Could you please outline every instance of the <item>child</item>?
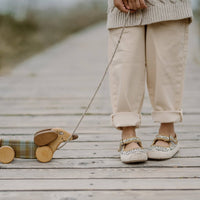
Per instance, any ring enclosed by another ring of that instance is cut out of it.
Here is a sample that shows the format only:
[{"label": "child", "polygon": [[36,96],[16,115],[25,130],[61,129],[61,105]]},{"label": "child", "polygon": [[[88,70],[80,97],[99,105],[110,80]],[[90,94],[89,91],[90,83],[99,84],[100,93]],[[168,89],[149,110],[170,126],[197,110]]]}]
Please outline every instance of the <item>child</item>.
[{"label": "child", "polygon": [[[125,163],[144,162],[147,158],[154,159],[168,159],[174,156],[180,147],[174,129],[174,122],[182,122],[182,101],[184,77],[184,71],[188,46],[188,31],[189,25],[192,21],[193,15],[190,0],[108,0],[108,10],[107,27],[109,31],[108,42],[108,58],[112,55],[128,12],[130,11],[130,15],[126,24],[125,30],[115,57],[109,69],[109,78],[111,102],[113,111],[111,116],[113,125],[118,129],[122,131],[122,138],[119,149],[120,153],[121,161]],[[151,104],[153,108],[152,115],[153,120],[160,123],[160,127],[153,143],[147,153],[143,150],[141,140],[136,135],[135,129],[140,127],[141,121],[141,110],[143,102],[145,87],[145,79],[147,79],[147,86]]]}]

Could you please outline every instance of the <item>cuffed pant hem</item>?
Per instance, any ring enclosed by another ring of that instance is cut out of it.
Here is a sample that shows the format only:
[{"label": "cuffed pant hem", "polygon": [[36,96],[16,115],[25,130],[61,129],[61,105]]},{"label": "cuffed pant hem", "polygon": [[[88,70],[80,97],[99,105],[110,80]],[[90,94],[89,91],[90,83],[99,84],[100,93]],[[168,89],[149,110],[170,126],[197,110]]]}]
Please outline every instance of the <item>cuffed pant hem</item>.
[{"label": "cuffed pant hem", "polygon": [[120,130],[122,130],[122,127],[135,126],[137,127],[135,128],[139,128],[141,123],[141,114],[134,113],[130,112],[117,112],[119,113],[112,114],[111,117],[112,125],[116,128]]},{"label": "cuffed pant hem", "polygon": [[164,123],[177,122],[182,122],[183,118],[183,114],[181,109],[180,111],[153,111],[152,114],[152,118],[154,122]]}]

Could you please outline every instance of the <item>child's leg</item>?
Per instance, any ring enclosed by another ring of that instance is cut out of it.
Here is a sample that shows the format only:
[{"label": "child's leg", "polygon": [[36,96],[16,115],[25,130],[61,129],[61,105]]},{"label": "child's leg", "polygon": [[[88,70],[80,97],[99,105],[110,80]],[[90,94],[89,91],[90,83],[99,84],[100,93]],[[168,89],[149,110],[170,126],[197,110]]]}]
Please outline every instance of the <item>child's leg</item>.
[{"label": "child's leg", "polygon": [[[112,118],[112,122],[115,127],[122,130],[122,127],[139,127],[141,121],[141,117],[140,113],[142,105],[144,95],[145,85],[145,26],[139,26],[137,27],[130,27],[126,28],[117,52],[114,59],[112,64],[109,70],[109,78],[110,90],[111,102],[113,111]],[[110,59],[118,40],[122,28],[117,28],[109,30],[109,34],[108,41],[109,46],[108,59]]]},{"label": "child's leg", "polygon": [[184,78],[184,73],[186,62],[186,58],[188,42],[188,27],[189,27],[187,19],[186,20],[182,20],[162,22],[154,24],[148,25],[147,30],[146,44],[147,56],[147,84],[150,98],[153,109],[152,115],[153,121],[161,123],[161,125],[159,133],[163,132],[164,134],[168,133],[174,135],[173,122],[182,122],[182,101]]}]

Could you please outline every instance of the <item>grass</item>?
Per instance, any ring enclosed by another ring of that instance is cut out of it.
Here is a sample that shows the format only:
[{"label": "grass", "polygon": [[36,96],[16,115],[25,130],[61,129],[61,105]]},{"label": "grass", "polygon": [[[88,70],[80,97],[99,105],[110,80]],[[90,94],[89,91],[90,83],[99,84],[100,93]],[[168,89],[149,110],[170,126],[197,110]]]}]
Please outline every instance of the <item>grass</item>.
[{"label": "grass", "polygon": [[9,67],[20,60],[22,58],[24,58],[30,54],[28,53],[34,52],[34,49],[32,49],[34,43],[31,39],[36,32],[38,32],[38,28],[36,24],[31,21],[27,19],[23,21],[19,22],[15,21],[11,16],[7,15],[8,16],[0,16],[0,27],[1,25],[0,34],[0,44],[1,42],[0,49],[0,67]]},{"label": "grass", "polygon": [[75,7],[68,9],[58,10],[54,9],[43,11],[33,10],[29,10],[27,15],[25,19],[21,21],[17,21],[12,15],[0,15],[0,57],[0,73],[6,72],[18,63],[38,52],[39,52],[65,38],[71,34],[79,30],[106,18],[106,8],[105,1],[97,1],[93,0],[90,4],[85,4],[81,3]]}]

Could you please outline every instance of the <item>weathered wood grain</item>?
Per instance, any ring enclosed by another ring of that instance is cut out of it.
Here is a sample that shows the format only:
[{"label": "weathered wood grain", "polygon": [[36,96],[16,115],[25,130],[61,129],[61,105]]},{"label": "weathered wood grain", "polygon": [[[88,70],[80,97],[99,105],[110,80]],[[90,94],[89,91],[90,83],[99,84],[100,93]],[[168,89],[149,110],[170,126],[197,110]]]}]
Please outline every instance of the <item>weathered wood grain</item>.
[{"label": "weathered wood grain", "polygon": [[[54,155],[54,158],[119,158],[119,153],[115,150],[107,150],[103,149],[99,150],[88,150],[82,149],[74,151],[75,150],[67,149],[56,151]],[[186,158],[191,157],[189,158],[196,157],[200,157],[200,148],[181,148],[181,149],[175,156],[175,158]],[[146,151],[149,149],[145,149]]]},{"label": "weathered wood grain", "polygon": [[77,168],[75,169],[84,168],[109,168],[107,167],[114,168],[133,168],[131,167],[138,168],[153,167],[157,168],[164,167],[170,167],[174,168],[179,167],[200,167],[200,159],[199,157],[193,158],[188,157],[190,158],[173,158],[169,160],[159,161],[154,161],[149,160],[149,161],[145,163],[131,164],[125,164],[121,162],[119,158],[103,158],[97,159],[99,158],[85,159],[81,158],[69,159],[53,159],[51,162],[47,163],[41,163],[39,162],[35,159],[26,159],[28,160],[20,159],[15,159],[12,163],[8,164],[0,164],[0,168],[5,169],[13,169],[11,168],[20,169],[29,169],[33,168],[42,169],[42,168],[46,169],[53,168],[57,169],[70,168]]},{"label": "weathered wood grain", "polygon": [[[187,178],[200,178],[199,169],[197,168],[164,168],[166,167],[160,168],[134,168],[136,167],[128,168],[108,168],[110,167],[101,169],[95,168],[89,170],[87,169],[50,169],[13,169],[1,169],[1,174],[0,179],[4,180],[23,179],[44,179],[48,180],[49,179],[95,179],[118,179],[122,178],[127,179],[149,179],[154,178],[152,179],[171,178],[180,178],[178,179]],[[48,171],[48,177],[46,174]]]},{"label": "weathered wood grain", "polygon": [[89,179],[91,180],[85,179],[86,180],[81,179],[75,180],[77,179],[65,180],[61,179],[57,180],[13,180],[12,181],[8,180],[0,180],[0,184],[1,186],[0,191],[15,191],[20,190],[27,191],[25,190],[32,191],[64,191],[69,190],[73,191],[80,190],[84,190],[88,191],[93,190],[137,190],[167,190],[179,189],[184,190],[182,189],[187,189],[200,190],[200,179],[193,178],[187,179],[181,179],[146,179],[145,181],[142,179],[133,179],[135,180],[127,179],[115,179],[114,181],[110,179]]},{"label": "weathered wood grain", "polygon": [[[90,142],[84,142],[72,141],[67,144],[63,149],[69,149],[78,150],[82,149],[93,150],[99,150],[103,149],[108,150],[117,150],[119,145],[119,141],[115,142],[111,141],[112,142],[108,141],[104,140],[106,141]],[[180,147],[183,148],[199,148],[200,144],[200,140],[183,140],[181,141],[180,142]],[[149,148],[152,143],[152,141],[148,140],[150,141],[143,141],[143,144],[144,148]],[[23,142],[23,139],[22,140]]]},{"label": "weathered wood grain", "polygon": [[[3,127],[10,127],[10,123],[12,123],[12,126],[17,127],[40,127],[51,126],[49,127],[56,126],[68,126],[69,128],[73,128],[79,121],[81,112],[79,115],[73,115],[59,116],[61,115],[55,116],[52,115],[48,116],[0,116],[0,126]],[[81,125],[83,127],[107,127],[111,126],[111,120],[109,115],[87,115],[84,119]],[[185,115],[184,120],[184,125],[196,126],[200,126],[200,122],[199,117],[198,115]],[[154,126],[151,116],[147,115],[143,115],[145,116],[142,116],[142,121],[141,125],[144,126]]]},{"label": "weathered wood grain", "polygon": [[[104,127],[102,126],[101,128],[97,127],[84,127],[80,126],[77,132],[80,136],[81,137],[85,134],[91,135],[89,136],[95,135],[99,137],[109,137],[109,135],[113,135],[121,136],[121,131],[114,129],[116,128],[110,127]],[[37,126],[39,127],[17,127],[13,126],[11,127],[0,127],[0,135],[28,135],[32,135],[36,132],[44,128],[50,128],[47,126],[43,127]],[[179,138],[185,135],[190,135],[190,136],[195,138],[195,134],[199,134],[199,130],[200,126],[195,126],[189,125],[187,126],[180,123],[176,125],[175,130],[177,133]],[[148,126],[143,126],[140,128],[136,130],[138,135],[141,137],[144,136],[156,136],[154,135],[158,133],[159,128],[158,124],[154,124],[156,125]],[[62,127],[70,132],[75,127],[71,128],[67,126],[62,126]]]},{"label": "weathered wood grain", "polygon": [[0,192],[0,198],[3,200],[11,200],[15,199],[26,200],[30,198],[31,197],[33,197],[38,200],[45,200],[43,199],[53,200],[57,199],[62,200],[75,200],[79,199],[90,200],[98,200],[107,199],[124,200],[125,197],[128,200],[141,200],[153,200],[158,198],[162,200],[168,200],[173,198],[178,199],[188,199],[197,200],[199,199],[200,191],[198,190],[163,190],[159,191],[155,190],[152,191],[148,190],[143,190],[139,191],[133,190],[112,190],[110,191],[58,191],[60,192],[52,191],[44,191],[46,192],[41,191],[39,192],[35,191],[21,192],[22,191],[14,192],[11,191],[7,192]]},{"label": "weathered wood grain", "polygon": [[[103,141],[109,142],[113,141],[118,142],[121,138],[121,133],[117,134],[112,132],[114,131],[111,130],[103,133],[100,132],[98,133],[95,132],[91,133],[79,133],[79,138],[75,141],[78,142],[105,142]],[[17,131],[19,130],[7,132],[4,128],[4,131],[0,132],[0,137],[2,138],[9,139],[9,138],[25,140],[29,140],[33,139],[34,133],[37,131],[35,130],[31,132],[29,129],[27,132],[23,131]],[[179,133],[177,132],[178,137],[179,141],[186,140],[200,140],[200,133],[196,132],[191,133],[185,132],[186,133],[181,132]],[[154,138],[156,134],[157,133],[143,132],[138,132],[137,134],[142,140],[143,141],[152,141]]]}]

